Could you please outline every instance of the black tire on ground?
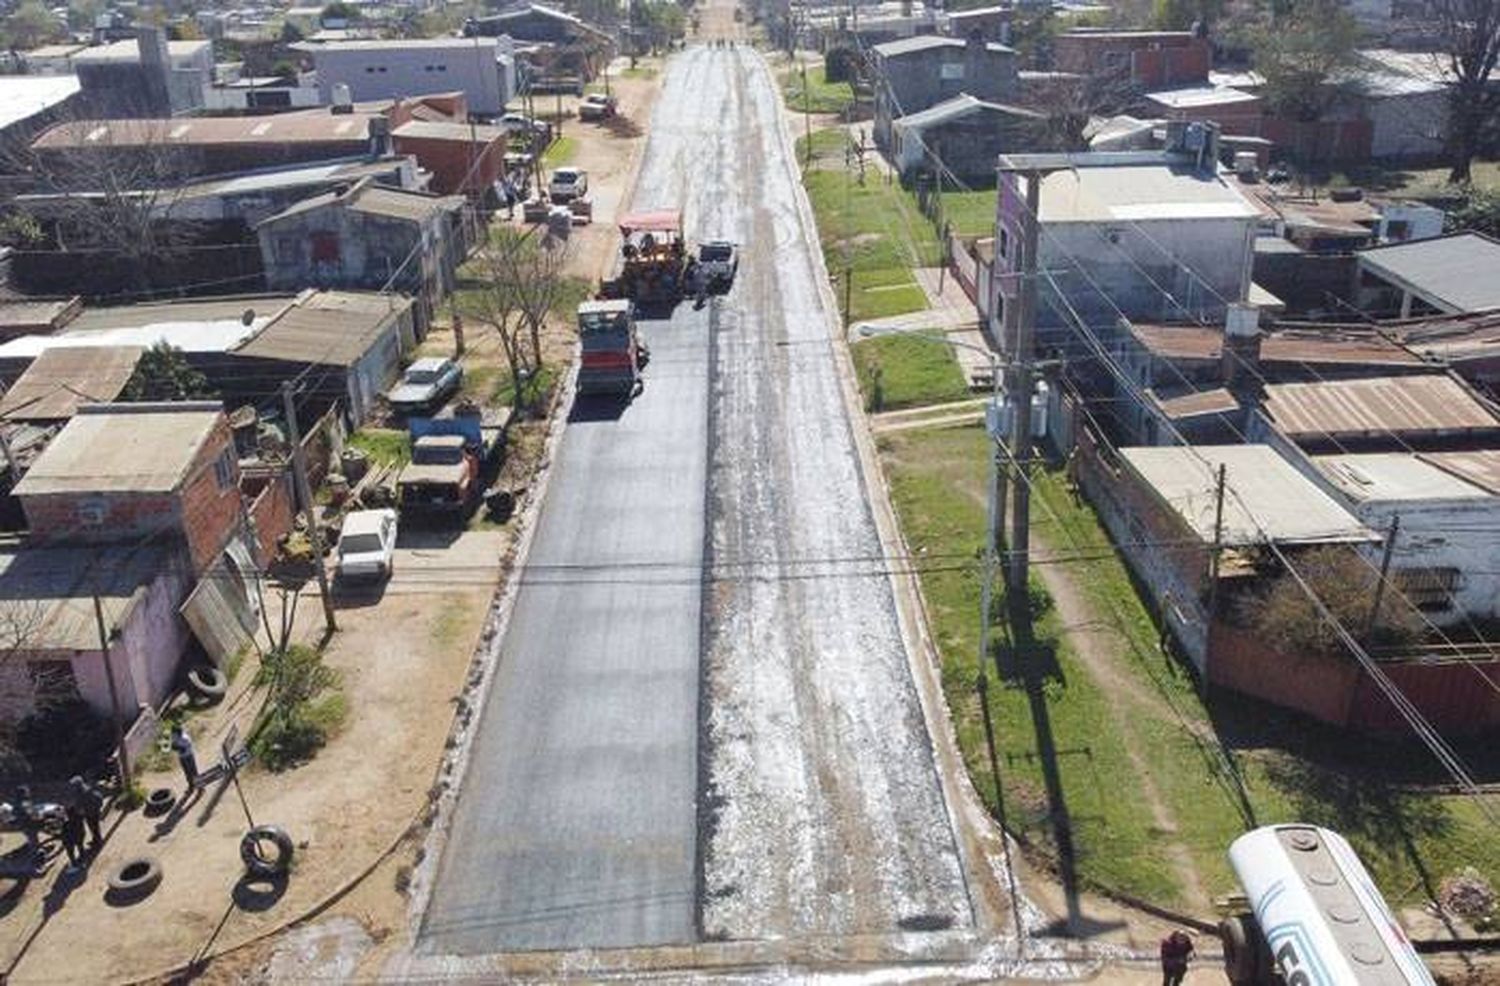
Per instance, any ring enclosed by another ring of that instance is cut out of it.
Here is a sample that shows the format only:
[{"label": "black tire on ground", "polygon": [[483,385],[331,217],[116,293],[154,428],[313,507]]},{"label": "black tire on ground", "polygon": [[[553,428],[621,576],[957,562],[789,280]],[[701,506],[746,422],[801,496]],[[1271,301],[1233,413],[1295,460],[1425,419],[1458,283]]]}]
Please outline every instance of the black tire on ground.
[{"label": "black tire on ground", "polygon": [[175,794],[170,788],[163,787],[150,790],[145,800],[144,811],[146,815],[151,816],[163,814],[172,808],[176,800]]},{"label": "black tire on ground", "polygon": [[225,696],[228,686],[228,678],[222,670],[212,665],[203,665],[192,668],[188,673],[187,678],[190,689],[198,696],[210,702],[216,702]]},{"label": "black tire on ground", "polygon": [[1245,916],[1228,917],[1220,922],[1218,929],[1223,951],[1223,958],[1226,976],[1234,986],[1247,986],[1256,982],[1258,961],[1256,937],[1249,928]]},{"label": "black tire on ground", "polygon": [[[262,825],[249,830],[242,839],[240,846],[240,854],[247,872],[256,877],[277,877],[285,874],[290,866],[293,854],[293,844],[289,835],[280,826]],[[266,849],[268,843],[273,851],[268,854]]]},{"label": "black tire on ground", "polygon": [[160,883],[163,875],[161,865],[157,860],[151,857],[137,857],[128,860],[116,869],[108,878],[108,893],[118,900],[138,900],[152,893]]}]

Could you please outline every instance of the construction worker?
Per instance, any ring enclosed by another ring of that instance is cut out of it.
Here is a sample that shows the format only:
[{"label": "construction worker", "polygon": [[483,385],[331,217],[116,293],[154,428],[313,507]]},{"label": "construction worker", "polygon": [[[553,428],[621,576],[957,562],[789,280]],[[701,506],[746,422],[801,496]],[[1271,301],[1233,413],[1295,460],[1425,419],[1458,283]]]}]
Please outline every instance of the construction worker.
[{"label": "construction worker", "polygon": [[1181,986],[1187,973],[1190,960],[1194,952],[1194,946],[1191,938],[1180,929],[1174,931],[1163,939],[1160,944],[1160,957],[1163,973],[1163,986]]}]

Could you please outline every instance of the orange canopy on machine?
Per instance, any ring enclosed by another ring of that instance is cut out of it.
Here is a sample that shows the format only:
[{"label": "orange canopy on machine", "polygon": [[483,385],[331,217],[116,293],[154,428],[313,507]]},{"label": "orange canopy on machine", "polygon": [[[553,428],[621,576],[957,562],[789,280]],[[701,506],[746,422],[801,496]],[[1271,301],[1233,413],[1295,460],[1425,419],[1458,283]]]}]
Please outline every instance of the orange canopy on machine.
[{"label": "orange canopy on machine", "polygon": [[627,236],[637,232],[666,232],[677,233],[681,227],[681,210],[658,210],[625,215],[618,223],[621,232]]}]

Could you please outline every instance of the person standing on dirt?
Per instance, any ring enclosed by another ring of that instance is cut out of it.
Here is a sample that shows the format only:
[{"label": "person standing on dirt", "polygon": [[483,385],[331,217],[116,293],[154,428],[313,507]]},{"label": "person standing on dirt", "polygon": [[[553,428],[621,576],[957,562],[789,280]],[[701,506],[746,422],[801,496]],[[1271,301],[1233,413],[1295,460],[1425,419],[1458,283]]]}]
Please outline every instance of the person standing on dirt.
[{"label": "person standing on dirt", "polygon": [[181,725],[174,725],[171,730],[170,747],[177,756],[189,791],[194,787],[199,772],[197,767],[195,749],[193,743]]},{"label": "person standing on dirt", "polygon": [[1163,986],[1181,986],[1187,973],[1190,960],[1194,952],[1194,946],[1190,937],[1181,930],[1175,930],[1160,942],[1160,957],[1163,973]]},{"label": "person standing on dirt", "polygon": [[75,803],[87,828],[90,839],[89,852],[97,853],[102,846],[101,823],[105,798],[103,792],[95,786],[89,784],[80,776],[74,776],[69,781]]},{"label": "person standing on dirt", "polygon": [[75,869],[79,866],[83,853],[84,831],[84,819],[81,811],[76,805],[70,804],[64,807],[64,815],[60,833],[60,838],[68,858],[70,869]]}]

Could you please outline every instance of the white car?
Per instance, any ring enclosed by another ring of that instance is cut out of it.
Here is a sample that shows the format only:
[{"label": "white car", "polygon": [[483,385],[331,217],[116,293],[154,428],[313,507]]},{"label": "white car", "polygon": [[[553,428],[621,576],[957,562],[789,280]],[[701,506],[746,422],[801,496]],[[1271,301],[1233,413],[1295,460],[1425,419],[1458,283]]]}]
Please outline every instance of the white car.
[{"label": "white car", "polygon": [[397,512],[392,509],[351,511],[345,518],[340,533],[337,549],[336,577],[341,580],[381,579],[392,575],[394,560],[393,556],[397,535]]},{"label": "white car", "polygon": [[582,169],[569,167],[554,170],[548,188],[548,194],[553,202],[563,202],[584,197],[588,190],[588,173]]}]

